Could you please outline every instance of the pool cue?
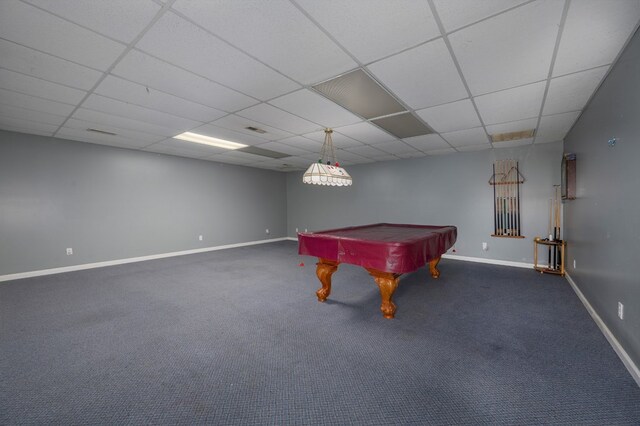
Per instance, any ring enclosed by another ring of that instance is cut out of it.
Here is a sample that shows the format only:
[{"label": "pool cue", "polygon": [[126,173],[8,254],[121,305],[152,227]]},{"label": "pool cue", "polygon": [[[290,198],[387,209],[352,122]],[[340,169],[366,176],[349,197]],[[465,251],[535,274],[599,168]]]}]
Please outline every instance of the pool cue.
[{"label": "pool cue", "polygon": [[497,213],[496,186],[496,185],[495,164],[495,163],[492,165],[493,169],[493,186],[494,206],[494,234],[498,236],[497,227]]},{"label": "pool cue", "polygon": [[[559,241],[561,240],[560,229],[560,201],[561,203],[559,187],[560,186],[556,186],[555,191],[555,196],[557,201],[556,204],[556,211],[555,232],[556,237],[554,238]],[[556,262],[556,269],[560,269],[561,258],[561,253],[558,246],[556,244],[556,251],[557,255]]]},{"label": "pool cue", "polygon": [[517,216],[518,232],[518,236],[522,235],[521,234],[521,230],[520,219],[521,219],[520,212],[520,193],[519,189],[520,185],[519,178],[520,175],[519,170],[519,164],[520,163],[516,162],[516,167],[517,177],[516,175],[517,183]]},{"label": "pool cue", "polygon": [[[552,199],[549,199],[549,218],[548,229],[547,238],[550,242],[553,237],[551,233],[552,223]],[[551,268],[551,247],[549,244],[548,249],[548,267]]]}]

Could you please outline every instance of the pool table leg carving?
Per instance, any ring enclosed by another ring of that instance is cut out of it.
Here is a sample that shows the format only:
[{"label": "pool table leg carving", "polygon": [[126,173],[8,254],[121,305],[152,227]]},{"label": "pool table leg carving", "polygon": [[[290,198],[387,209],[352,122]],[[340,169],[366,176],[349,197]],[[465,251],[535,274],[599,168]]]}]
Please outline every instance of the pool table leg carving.
[{"label": "pool table leg carving", "polygon": [[400,274],[397,274],[379,271],[374,269],[366,268],[368,272],[372,275],[379,288],[382,302],[380,309],[382,312],[384,317],[388,319],[393,319],[396,311],[396,305],[392,302],[392,297],[398,285]]},{"label": "pool table leg carving", "polygon": [[322,286],[316,293],[319,302],[324,302],[330,294],[331,290],[331,277],[334,272],[338,269],[339,262],[327,259],[319,258],[319,262],[317,264],[316,274],[322,285]]},{"label": "pool table leg carving", "polygon": [[440,271],[437,269],[437,265],[439,262],[441,258],[439,257],[430,261],[429,262],[429,269],[431,274],[433,278],[437,279],[440,275]]}]

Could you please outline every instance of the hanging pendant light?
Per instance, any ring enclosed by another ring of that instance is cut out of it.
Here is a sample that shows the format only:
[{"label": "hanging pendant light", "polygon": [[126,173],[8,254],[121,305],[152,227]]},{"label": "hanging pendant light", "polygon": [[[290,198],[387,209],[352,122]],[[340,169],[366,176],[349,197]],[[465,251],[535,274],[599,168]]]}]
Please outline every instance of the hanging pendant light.
[{"label": "hanging pendant light", "polygon": [[334,130],[327,128],[325,131],[325,139],[321,151],[321,157],[318,162],[311,164],[303,176],[303,183],[320,185],[335,186],[352,186],[352,179],[345,169],[341,167],[337,161],[331,135]]}]

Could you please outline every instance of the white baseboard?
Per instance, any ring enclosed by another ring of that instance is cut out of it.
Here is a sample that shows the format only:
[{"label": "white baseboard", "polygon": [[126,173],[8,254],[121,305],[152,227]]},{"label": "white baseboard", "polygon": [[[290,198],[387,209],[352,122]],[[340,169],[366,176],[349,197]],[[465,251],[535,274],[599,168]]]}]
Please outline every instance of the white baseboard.
[{"label": "white baseboard", "polygon": [[254,245],[274,242],[287,240],[286,237],[278,238],[217,246],[187,250],[175,252],[166,253],[130,258],[84,264],[55,268],[4,275],[0,275],[0,282],[19,279],[82,270],[97,268],[103,267],[144,261],[192,254]]},{"label": "white baseboard", "polygon": [[443,254],[442,258],[465,261],[498,265],[516,267],[529,269],[533,269],[534,265],[530,263],[519,262],[493,259],[472,257],[455,255],[451,254]]},{"label": "white baseboard", "polygon": [[619,357],[637,384],[640,388],[640,370],[633,361],[600,317],[573,280],[568,273],[565,276],[570,285],[589,313],[594,321]]}]

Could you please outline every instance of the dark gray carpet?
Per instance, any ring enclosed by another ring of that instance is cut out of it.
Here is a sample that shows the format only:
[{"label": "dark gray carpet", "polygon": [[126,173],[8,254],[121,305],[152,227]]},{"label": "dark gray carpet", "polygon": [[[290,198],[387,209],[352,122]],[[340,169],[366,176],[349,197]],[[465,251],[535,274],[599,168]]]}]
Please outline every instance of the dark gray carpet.
[{"label": "dark gray carpet", "polygon": [[640,424],[640,390],[564,279],[527,270],[447,260],[440,262],[441,278],[434,281],[426,268],[403,277],[394,299],[398,307],[396,320],[385,320],[379,312],[380,296],[373,279],[361,268],[342,264],[334,276],[331,298],[324,305],[316,301],[315,259],[298,256],[296,242],[284,242],[0,283],[0,424],[199,424],[275,425],[294,424],[573,424]]}]

